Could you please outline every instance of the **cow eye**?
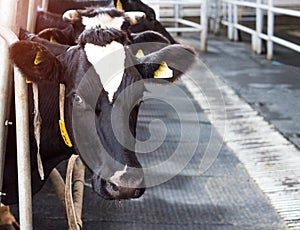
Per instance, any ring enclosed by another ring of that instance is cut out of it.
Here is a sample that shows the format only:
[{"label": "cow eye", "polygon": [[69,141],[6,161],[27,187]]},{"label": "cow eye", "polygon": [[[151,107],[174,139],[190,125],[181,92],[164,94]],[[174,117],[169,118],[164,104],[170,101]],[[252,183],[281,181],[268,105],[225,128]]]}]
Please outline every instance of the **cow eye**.
[{"label": "cow eye", "polygon": [[83,100],[82,99],[78,94],[74,93],[73,96],[73,102],[75,102],[77,104],[81,104]]}]

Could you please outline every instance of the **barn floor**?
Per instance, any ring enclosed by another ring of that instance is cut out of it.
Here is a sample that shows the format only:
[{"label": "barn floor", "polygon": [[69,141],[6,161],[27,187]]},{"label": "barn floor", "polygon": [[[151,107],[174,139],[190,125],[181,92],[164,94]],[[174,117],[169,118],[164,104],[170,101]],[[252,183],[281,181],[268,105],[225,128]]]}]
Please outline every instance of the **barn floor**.
[{"label": "barn floor", "polygon": [[[163,230],[172,229],[212,229],[217,230],[222,229],[286,229],[285,225],[262,191],[250,177],[244,166],[233,152],[222,142],[222,138],[215,133],[215,129],[208,120],[206,115],[181,81],[175,85],[167,86],[147,85],[149,92],[140,112],[137,137],[142,141],[146,141],[146,145],[142,143],[136,147],[141,152],[154,149],[151,153],[138,154],[143,166],[148,168],[163,162],[170,162],[166,166],[159,169],[154,177],[164,179],[170,177],[166,182],[147,189],[144,195],[140,199],[118,203],[103,200],[99,197],[89,188],[85,187],[83,215],[84,229],[139,229],[143,230],[150,229]],[[34,229],[67,229],[67,222],[49,181],[46,185],[33,199],[33,207]],[[201,162],[208,170],[200,174],[199,167]],[[18,217],[17,206],[12,206],[13,211]],[[209,144],[220,148],[220,152],[215,148],[208,148]],[[201,72],[200,66],[190,72]],[[160,143],[162,135],[166,134],[164,142]],[[151,136],[148,129],[151,120]],[[198,75],[194,73],[193,78],[198,79]],[[159,121],[154,119],[160,119],[164,124]],[[194,40],[193,44],[198,44]]]}]

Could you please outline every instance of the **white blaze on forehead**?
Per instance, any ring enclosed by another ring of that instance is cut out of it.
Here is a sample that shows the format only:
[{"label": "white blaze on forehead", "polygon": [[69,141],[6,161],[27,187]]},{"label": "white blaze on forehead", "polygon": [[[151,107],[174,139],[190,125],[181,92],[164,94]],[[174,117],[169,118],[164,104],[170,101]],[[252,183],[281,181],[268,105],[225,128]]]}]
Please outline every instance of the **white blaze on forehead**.
[{"label": "white blaze on forehead", "polygon": [[86,44],[84,49],[86,53],[88,61],[93,65],[95,69],[97,74],[99,75],[100,79],[105,91],[108,92],[109,101],[112,102],[114,94],[118,89],[121,83],[123,76],[124,72],[125,60],[125,51],[123,45],[117,42],[113,41],[105,46],[99,46],[89,43]]},{"label": "white blaze on forehead", "polygon": [[85,27],[85,29],[93,29],[97,27],[99,27],[105,29],[113,28],[121,30],[120,29],[124,22],[124,18],[122,17],[112,17],[107,14],[103,13],[104,14],[98,14],[94,17],[87,17],[83,16],[82,18],[82,22]]},{"label": "white blaze on forehead", "polygon": [[109,181],[113,183],[118,186],[121,185],[121,177],[126,173],[127,169],[127,165],[125,165],[124,169],[121,171],[116,171],[113,176],[109,178]]}]

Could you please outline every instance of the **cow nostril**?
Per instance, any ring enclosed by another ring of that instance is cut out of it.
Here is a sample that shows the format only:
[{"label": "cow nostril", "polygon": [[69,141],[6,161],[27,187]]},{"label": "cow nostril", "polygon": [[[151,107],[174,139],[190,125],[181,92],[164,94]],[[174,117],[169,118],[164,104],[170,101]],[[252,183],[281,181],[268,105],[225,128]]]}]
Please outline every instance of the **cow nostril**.
[{"label": "cow nostril", "polygon": [[116,184],[110,183],[113,190],[114,191],[116,192],[120,190],[119,189],[118,186],[114,185]]}]

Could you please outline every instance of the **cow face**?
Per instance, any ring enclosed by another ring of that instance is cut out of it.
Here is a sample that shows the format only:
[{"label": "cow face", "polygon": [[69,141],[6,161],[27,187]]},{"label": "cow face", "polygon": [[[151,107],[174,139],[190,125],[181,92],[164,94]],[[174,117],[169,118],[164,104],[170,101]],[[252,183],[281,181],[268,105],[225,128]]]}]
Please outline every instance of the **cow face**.
[{"label": "cow face", "polygon": [[[93,187],[96,192],[106,199],[123,199],[136,198],[142,195],[144,191],[144,177],[142,169],[134,150],[135,144],[136,126],[139,107],[144,90],[143,83],[144,79],[160,80],[159,73],[166,72],[164,78],[171,82],[177,79],[194,61],[194,56],[189,54],[194,53],[190,48],[179,45],[168,46],[158,51],[137,59],[126,45],[128,41],[127,34],[121,30],[97,28],[84,31],[79,38],[79,45],[71,48],[58,56],[54,56],[49,50],[54,44],[49,42],[49,47],[45,41],[44,45],[31,41],[20,41],[11,46],[10,51],[12,59],[28,79],[37,82],[50,81],[54,84],[61,83],[65,84],[66,88],[65,116],[66,124],[74,149],[93,173]],[[52,102],[54,107],[58,107],[58,102]],[[168,62],[170,68],[166,66]]]},{"label": "cow face", "polygon": [[66,11],[63,15],[63,20],[70,23],[74,24],[78,23],[83,25],[85,29],[93,29],[95,28],[110,29],[112,28],[120,30],[127,31],[128,27],[137,23],[145,17],[145,14],[142,12],[125,12],[112,8],[89,8],[84,10],[72,10]]},{"label": "cow face", "polygon": [[159,33],[168,39],[171,44],[173,44],[177,43],[174,39],[167,31],[162,25],[159,21],[156,20],[156,15],[154,10],[150,7],[139,0],[114,0],[114,4],[117,9],[127,11],[125,12],[135,11],[139,11],[144,12],[146,16],[136,24],[130,26],[130,31],[133,33],[139,33],[148,30],[155,31]]}]

